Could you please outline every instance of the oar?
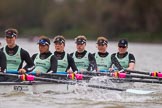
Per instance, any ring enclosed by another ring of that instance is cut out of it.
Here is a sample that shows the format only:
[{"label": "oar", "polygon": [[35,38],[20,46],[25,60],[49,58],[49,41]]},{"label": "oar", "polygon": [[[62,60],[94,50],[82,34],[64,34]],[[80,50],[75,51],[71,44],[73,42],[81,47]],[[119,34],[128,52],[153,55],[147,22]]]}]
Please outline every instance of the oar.
[{"label": "oar", "polygon": [[133,70],[124,70],[127,72],[132,73],[136,73],[140,74],[149,75],[153,77],[155,77],[162,78],[162,73],[160,72],[155,71],[153,72],[146,72]]},{"label": "oar", "polygon": [[123,89],[110,87],[104,86],[92,85],[88,85],[88,87],[97,88],[104,89],[113,90],[120,91],[124,91],[129,93],[140,94],[149,94],[155,92],[155,91],[148,90],[144,90],[132,89]]},{"label": "oar", "polygon": [[93,72],[89,71],[86,71],[82,72],[77,72],[80,74],[89,75],[96,76],[100,76],[107,75],[107,76],[111,75],[111,72]]},{"label": "oar", "polygon": [[[117,71],[118,72],[93,72],[85,71],[87,72],[82,72],[80,73],[92,76],[103,76],[103,75],[119,78],[138,78],[149,79],[153,79],[162,80],[162,73],[158,73],[160,72],[156,73],[158,72],[155,73],[151,73],[151,76],[137,75],[128,74],[124,73],[121,72],[121,73]],[[154,75],[155,74],[157,75]]]},{"label": "oar", "polygon": [[136,75],[123,73],[116,72],[112,73],[112,77],[113,76],[116,78],[136,78],[149,79],[153,79],[162,80],[162,78],[160,77],[147,76],[141,75]]},{"label": "oar", "polygon": [[[162,79],[162,78],[153,77],[149,76],[145,76],[133,75],[129,75],[129,74],[114,72],[116,73],[109,73],[105,72],[107,73],[103,72],[87,72],[86,75],[87,73],[92,74],[92,73],[96,75],[96,73],[102,73],[103,76],[103,74],[106,75],[115,77],[115,79],[116,80],[122,81],[120,80],[125,81],[137,82],[150,83],[156,83],[161,84],[162,82],[161,81],[149,80],[135,79],[129,79],[134,77],[135,78],[142,78],[157,79]],[[67,75],[65,74],[59,74],[55,73],[57,74],[53,73],[53,74],[42,73],[42,75],[45,74],[43,75],[56,76],[63,77],[67,77]],[[82,76],[84,80],[84,78],[87,79],[93,78],[91,77],[93,76],[88,76],[87,74],[87,76],[80,74],[77,75],[82,78]],[[35,74],[35,72],[31,72],[31,73]],[[110,79],[110,80],[114,80],[114,79]]]},{"label": "oar", "polygon": [[150,72],[146,72],[133,70],[123,70],[130,73],[135,73],[139,74],[150,75]]},{"label": "oar", "polygon": [[123,81],[132,82],[136,82],[149,83],[153,83],[162,84],[162,81],[154,80],[148,80],[142,79],[138,79],[124,78],[113,78],[109,80],[115,81],[119,82],[117,81],[121,82]]},{"label": "oar", "polygon": [[[89,79],[93,77],[91,76],[80,74],[72,74],[74,73],[68,74],[67,72],[63,72],[51,73],[46,73],[40,72],[39,75],[36,74],[38,73],[34,72],[26,72],[26,74],[37,75],[35,76],[41,76],[53,78],[58,79],[62,78],[67,79],[67,78],[71,79],[82,80],[89,80]],[[8,71],[5,73],[18,74],[20,73],[17,71]]]},{"label": "oar", "polygon": [[23,79],[24,81],[23,77],[26,77],[25,80],[30,81],[38,80],[39,81],[44,81],[57,83],[66,84],[75,84],[74,81],[61,80],[57,79],[46,78],[33,76],[34,75],[29,75],[21,74],[23,75],[12,74],[4,73],[0,73],[1,77],[2,76],[15,77],[21,79],[22,80]]},{"label": "oar", "polygon": [[[114,90],[119,91],[123,91],[136,94],[149,94],[154,92],[156,91],[149,91],[143,90],[129,89],[123,89],[111,87],[96,85],[87,85],[87,87],[96,88],[101,89]],[[68,84],[72,85],[77,84],[77,82],[64,80],[53,79],[47,78],[38,77],[30,75],[28,75],[26,76],[28,80],[32,81],[33,80],[44,81],[57,83],[62,84]],[[0,73],[0,75],[5,76],[9,76],[13,77],[20,78],[23,76],[21,75],[12,74]]]},{"label": "oar", "polygon": [[52,78],[50,77],[54,78],[58,78],[56,79],[61,78],[66,78],[80,80],[88,80],[93,77],[91,76],[80,74],[72,74],[74,73],[69,74],[65,74],[53,73],[48,74],[50,73],[41,73],[41,75],[48,77]]}]

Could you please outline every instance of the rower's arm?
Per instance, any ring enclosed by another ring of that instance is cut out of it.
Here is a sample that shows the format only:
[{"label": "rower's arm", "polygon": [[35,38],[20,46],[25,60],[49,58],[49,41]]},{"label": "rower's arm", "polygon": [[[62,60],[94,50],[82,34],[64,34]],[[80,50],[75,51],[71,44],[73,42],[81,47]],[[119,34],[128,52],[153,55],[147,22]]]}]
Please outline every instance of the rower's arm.
[{"label": "rower's arm", "polygon": [[89,65],[87,70],[90,71],[97,71],[97,66],[95,56],[94,58],[93,54],[89,53],[88,57],[89,61]]},{"label": "rower's arm", "polygon": [[56,73],[57,71],[57,67],[58,63],[57,58],[53,55],[51,58],[50,63],[51,61],[51,66],[48,72],[51,72]]},{"label": "rower's arm", "polygon": [[24,69],[28,72],[32,71],[34,68],[34,63],[30,57],[29,53],[25,50],[21,49],[21,55],[22,61],[25,61],[26,63],[26,65],[22,68]]},{"label": "rower's arm", "polygon": [[7,63],[6,62],[6,57],[4,53],[5,52],[0,51],[0,72],[4,72],[4,71],[6,68]]},{"label": "rower's arm", "polygon": [[115,58],[115,54],[112,54],[111,56],[112,66],[114,64],[117,68],[119,70],[123,70],[123,68],[120,64],[116,57]]},{"label": "rower's arm", "polygon": [[70,69],[71,68],[73,72],[79,71],[78,70],[76,66],[73,58],[68,54],[67,56],[68,62],[68,66],[66,70],[66,71]]},{"label": "rower's arm", "polygon": [[127,69],[128,70],[134,70],[135,66],[135,59],[134,55],[130,53],[129,56],[129,65]]}]

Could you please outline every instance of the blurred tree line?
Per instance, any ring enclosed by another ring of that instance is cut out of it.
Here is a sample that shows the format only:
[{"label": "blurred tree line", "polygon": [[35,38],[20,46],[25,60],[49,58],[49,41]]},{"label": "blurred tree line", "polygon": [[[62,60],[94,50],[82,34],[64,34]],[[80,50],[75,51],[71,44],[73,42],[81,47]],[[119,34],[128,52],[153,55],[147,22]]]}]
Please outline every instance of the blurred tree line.
[{"label": "blurred tree line", "polygon": [[78,35],[82,34],[87,36],[90,39],[96,39],[96,37],[101,35],[106,36],[112,40],[120,38],[127,38],[131,41],[138,41],[145,42],[143,41],[156,42],[162,42],[162,30],[161,32],[162,26],[162,0],[0,0],[0,27],[1,35],[3,35],[4,30],[9,27],[13,27],[18,29],[21,35],[26,36],[31,36],[40,35],[44,34],[52,37],[59,34],[65,35],[66,38],[73,38]]}]

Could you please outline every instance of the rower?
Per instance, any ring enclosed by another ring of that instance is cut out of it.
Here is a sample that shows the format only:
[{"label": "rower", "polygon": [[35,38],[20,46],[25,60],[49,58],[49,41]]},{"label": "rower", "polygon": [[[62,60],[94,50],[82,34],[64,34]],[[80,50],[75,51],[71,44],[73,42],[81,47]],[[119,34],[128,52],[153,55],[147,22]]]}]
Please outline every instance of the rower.
[{"label": "rower", "polygon": [[65,40],[64,36],[59,35],[54,37],[54,41],[52,42],[54,42],[54,46],[55,50],[54,54],[56,57],[58,61],[57,73],[58,72],[72,72],[68,70],[71,69],[73,70],[71,71],[77,73],[78,70],[74,62],[74,60],[69,54],[65,52],[64,47],[65,49]]},{"label": "rower", "polygon": [[[6,57],[4,53],[4,51],[3,53],[0,49],[0,72],[3,72],[3,74],[6,70],[6,63],[7,65],[6,61]],[[5,77],[4,76],[0,76],[0,82],[5,80]]]},{"label": "rower", "polygon": [[104,71],[102,70],[106,71],[109,71],[109,67],[110,68],[112,63],[111,60],[111,55],[110,55],[108,51],[107,53],[108,43],[108,39],[106,37],[102,36],[101,36],[97,38],[97,44],[96,42],[97,46],[98,52],[97,52],[93,54],[96,60],[97,64],[97,71]]},{"label": "rower", "polygon": [[86,45],[86,41],[87,41],[86,37],[82,35],[80,35],[76,37],[75,40],[77,51],[74,52],[70,54],[74,59],[75,63],[77,67],[80,72],[89,71],[97,71],[97,66],[96,61],[93,55],[85,49]]},{"label": "rower", "polygon": [[56,73],[57,71],[57,58],[49,51],[50,43],[50,39],[48,37],[44,36],[40,36],[40,37],[37,43],[39,46],[39,53],[37,53],[33,54],[32,59],[35,65],[35,69],[33,71],[37,73],[38,74],[42,72],[43,73]]},{"label": "rower", "polygon": [[[19,73],[23,73],[32,71],[34,68],[34,64],[30,57],[29,53],[27,51],[16,44],[16,40],[18,36],[18,32],[17,29],[12,28],[8,28],[10,29],[5,30],[5,38],[7,45],[3,47],[2,48],[1,50],[5,53],[7,60],[7,72],[8,70],[11,71],[19,71]],[[25,60],[26,66],[23,67],[23,63]]]},{"label": "rower", "polygon": [[135,59],[134,55],[130,53],[127,51],[128,47],[128,41],[125,39],[121,39],[120,41],[119,39],[118,46],[118,52],[113,54],[112,55],[112,61],[114,64],[118,64],[118,68],[117,66],[118,70],[126,69],[129,70],[134,70],[135,64]]}]

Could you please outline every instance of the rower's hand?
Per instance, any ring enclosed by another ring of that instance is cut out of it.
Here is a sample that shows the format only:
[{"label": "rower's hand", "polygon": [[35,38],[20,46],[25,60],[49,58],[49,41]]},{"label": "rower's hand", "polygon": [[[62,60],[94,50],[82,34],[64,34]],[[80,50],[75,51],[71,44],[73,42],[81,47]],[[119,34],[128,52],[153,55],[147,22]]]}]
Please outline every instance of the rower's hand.
[{"label": "rower's hand", "polygon": [[22,68],[21,69],[20,68],[18,72],[21,74],[27,73],[26,72],[26,70]]},{"label": "rower's hand", "polygon": [[46,73],[51,74],[54,73],[52,72],[54,71],[50,71]]},{"label": "rower's hand", "polygon": [[68,69],[67,72],[69,74],[73,73],[74,72],[70,69]]},{"label": "rower's hand", "polygon": [[124,69],[120,70],[117,72],[121,73],[125,73]]},{"label": "rower's hand", "polygon": [[85,69],[81,69],[80,72],[83,73],[88,71]]},{"label": "rower's hand", "polygon": [[114,68],[110,68],[108,69],[110,72],[114,72],[116,70]]},{"label": "rower's hand", "polygon": [[37,76],[41,74],[41,71],[37,70],[36,73]]}]

